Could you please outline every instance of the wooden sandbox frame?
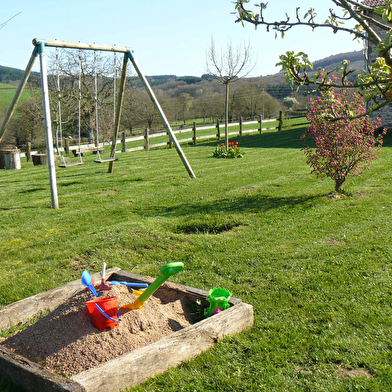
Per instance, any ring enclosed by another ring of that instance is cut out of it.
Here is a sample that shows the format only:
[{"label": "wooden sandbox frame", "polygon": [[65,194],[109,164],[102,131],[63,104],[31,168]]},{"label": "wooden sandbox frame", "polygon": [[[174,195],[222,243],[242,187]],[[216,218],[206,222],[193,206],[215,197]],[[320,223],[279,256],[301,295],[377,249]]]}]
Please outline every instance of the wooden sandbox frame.
[{"label": "wooden sandbox frame", "polygon": [[[253,307],[236,298],[231,298],[229,302],[230,308],[220,313],[170,334],[156,342],[134,350],[129,353],[77,374],[68,379],[45,369],[39,365],[22,356],[16,354],[5,348],[0,346],[0,375],[10,380],[16,385],[28,391],[50,392],[54,391],[91,392],[116,392],[140,384],[148,379],[199,355],[216,344],[226,336],[233,335],[253,326]],[[18,324],[23,324],[42,313],[52,311],[82,289],[80,279],[47,291],[27,298],[9,305],[0,309],[0,330],[6,330]],[[181,293],[192,300],[200,299],[204,305],[208,306],[206,299],[208,292],[194,288],[167,282],[162,287]],[[154,278],[131,273],[115,267],[107,270],[107,279],[151,283]],[[91,275],[95,281],[100,281],[100,273]]]}]

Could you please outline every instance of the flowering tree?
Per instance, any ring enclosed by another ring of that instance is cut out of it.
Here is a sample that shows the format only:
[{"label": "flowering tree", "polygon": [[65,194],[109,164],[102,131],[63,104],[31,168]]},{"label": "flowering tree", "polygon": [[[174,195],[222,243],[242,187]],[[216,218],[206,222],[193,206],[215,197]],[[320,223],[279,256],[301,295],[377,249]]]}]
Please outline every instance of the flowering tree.
[{"label": "flowering tree", "polygon": [[373,123],[365,113],[363,98],[358,93],[351,90],[342,90],[338,92],[332,89],[321,94],[318,98],[310,100],[310,109],[307,117],[311,124],[302,137],[305,142],[304,151],[307,157],[307,162],[311,167],[311,172],[320,177],[328,177],[335,181],[335,191],[338,192],[349,175],[357,175],[369,168],[369,164],[375,159],[382,145],[382,135],[375,137],[375,130],[381,126],[380,120]]}]

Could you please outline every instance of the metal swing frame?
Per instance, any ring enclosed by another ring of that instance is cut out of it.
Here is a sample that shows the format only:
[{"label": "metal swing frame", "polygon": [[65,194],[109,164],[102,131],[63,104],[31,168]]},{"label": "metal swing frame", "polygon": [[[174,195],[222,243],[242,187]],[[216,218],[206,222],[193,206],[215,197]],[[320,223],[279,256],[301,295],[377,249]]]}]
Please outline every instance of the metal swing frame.
[{"label": "metal swing frame", "polygon": [[[0,141],[2,139],[20,98],[32,70],[35,60],[39,55],[40,61],[41,89],[42,93],[43,107],[45,123],[46,145],[48,160],[49,177],[52,203],[52,208],[56,209],[59,208],[57,189],[57,184],[54,160],[53,141],[49,100],[45,47],[58,47],[76,49],[108,51],[115,52],[124,54],[120,86],[117,100],[115,116],[115,122],[111,147],[111,156],[115,155],[116,143],[118,136],[124,91],[126,82],[126,73],[129,60],[135,69],[163,122],[181,160],[191,178],[196,177],[183,152],[162,109],[147,80],[137,63],[133,55],[133,51],[123,46],[94,44],[88,43],[78,43],[65,41],[36,39],[32,41],[34,48],[32,54],[28,63],[23,77],[16,91],[12,101],[0,126]],[[113,173],[114,165],[114,161],[109,161],[108,173]]]}]

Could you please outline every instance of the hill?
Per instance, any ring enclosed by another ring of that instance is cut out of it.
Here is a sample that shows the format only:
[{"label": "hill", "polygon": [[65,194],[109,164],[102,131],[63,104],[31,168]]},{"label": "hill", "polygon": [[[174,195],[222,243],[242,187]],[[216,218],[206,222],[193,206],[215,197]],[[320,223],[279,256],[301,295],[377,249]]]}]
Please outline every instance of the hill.
[{"label": "hill", "polygon": [[[22,79],[24,74],[24,70],[20,70],[20,69],[2,66],[0,64],[0,83],[9,83],[14,84]],[[32,72],[30,76],[36,78],[41,76],[38,72]]]},{"label": "hill", "polygon": [[[364,64],[364,57],[362,51],[353,51],[330,56],[320,60],[315,61],[313,65],[315,71],[319,67],[323,68],[327,70],[331,70],[340,66],[343,60],[350,60],[350,67],[356,70],[353,76],[355,76],[363,70]],[[277,73],[272,75],[262,76],[256,79],[261,81],[268,85],[279,85],[286,84],[285,80],[286,78],[282,72]],[[315,73],[310,71],[309,74]]]},{"label": "hill", "polygon": [[[179,93],[186,92],[192,95],[197,91],[201,89],[205,89],[207,86],[212,87],[210,83],[213,79],[210,75],[202,75],[202,77],[187,76],[183,77],[178,77],[174,75],[162,75],[158,76],[149,76],[147,77],[152,86],[158,86],[161,90],[169,92],[173,95],[178,95]],[[340,66],[343,60],[348,60],[351,66],[355,71],[351,76],[352,81],[363,69],[364,63],[363,51],[354,51],[352,52],[347,52],[334,55],[318,60],[314,62],[314,71],[309,70],[310,75],[314,73],[320,67],[328,70],[332,70]],[[286,81],[285,75],[280,71],[272,75],[248,78],[244,79],[245,82],[260,85],[266,88],[266,91],[275,98],[282,99],[292,94],[292,90],[290,86]],[[219,84],[216,83],[215,91],[219,91]],[[298,91],[305,94],[305,88],[302,88]]]},{"label": "hill", "polygon": [[23,70],[19,70],[19,69],[1,66],[0,67],[0,82],[15,82],[21,80],[23,76],[24,72]]}]

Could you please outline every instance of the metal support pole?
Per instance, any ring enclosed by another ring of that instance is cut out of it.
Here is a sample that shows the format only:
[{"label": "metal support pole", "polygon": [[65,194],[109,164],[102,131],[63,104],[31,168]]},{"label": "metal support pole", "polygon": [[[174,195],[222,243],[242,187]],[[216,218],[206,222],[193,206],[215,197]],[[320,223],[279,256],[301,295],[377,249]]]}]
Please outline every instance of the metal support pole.
[{"label": "metal support pole", "polygon": [[54,161],[53,140],[51,124],[50,108],[49,104],[48,83],[47,77],[46,58],[44,51],[44,44],[42,43],[38,45],[38,49],[40,60],[41,82],[45,126],[46,142],[46,147],[48,160],[49,176],[51,192],[52,202],[52,206],[55,210],[59,208],[57,191],[56,174]]},{"label": "metal support pole", "polygon": [[160,116],[166,127],[172,141],[188,173],[191,178],[195,178],[196,177],[183,152],[176,138],[166,117],[161,107],[150,86],[146,78],[140,69],[133,56],[131,52],[132,51],[128,51],[128,56],[134,67],[137,73],[148,93]]}]

